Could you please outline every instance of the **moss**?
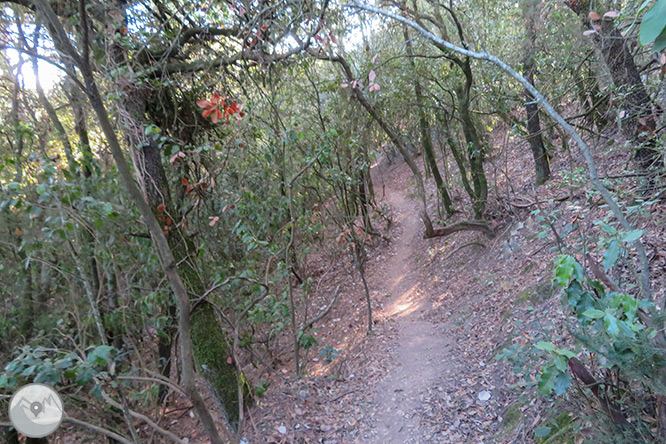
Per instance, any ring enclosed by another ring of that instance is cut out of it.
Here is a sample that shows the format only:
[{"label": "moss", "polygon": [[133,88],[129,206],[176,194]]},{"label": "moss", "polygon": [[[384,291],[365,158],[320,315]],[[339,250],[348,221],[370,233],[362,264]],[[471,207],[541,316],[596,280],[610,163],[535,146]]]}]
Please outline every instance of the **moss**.
[{"label": "moss", "polygon": [[233,363],[229,364],[227,360],[230,355],[228,347],[213,308],[210,304],[203,303],[198,305],[192,314],[191,329],[194,359],[199,373],[207,380],[213,390],[230,426],[235,429],[238,424],[238,381],[236,375],[236,369]]},{"label": "moss", "polygon": [[503,428],[506,430],[510,430],[523,418],[523,414],[520,408],[522,403],[516,402],[509,406],[503,416]]},{"label": "moss", "polygon": [[552,284],[549,280],[545,279],[537,284],[527,288],[519,293],[517,300],[520,304],[529,302],[535,304],[543,302],[547,300],[554,295],[554,289]]},{"label": "moss", "polygon": [[571,444],[575,442],[576,437],[576,433],[574,429],[575,420],[569,412],[564,412],[548,422],[544,422],[538,426],[543,427],[547,427],[551,429],[551,431],[546,437],[535,437],[535,442],[538,444]]},{"label": "moss", "polygon": [[510,441],[515,433],[514,431],[519,424],[523,422],[524,416],[521,410],[521,406],[525,405],[525,402],[517,401],[507,407],[502,416],[503,419],[501,428],[498,432],[497,438],[498,442]]}]

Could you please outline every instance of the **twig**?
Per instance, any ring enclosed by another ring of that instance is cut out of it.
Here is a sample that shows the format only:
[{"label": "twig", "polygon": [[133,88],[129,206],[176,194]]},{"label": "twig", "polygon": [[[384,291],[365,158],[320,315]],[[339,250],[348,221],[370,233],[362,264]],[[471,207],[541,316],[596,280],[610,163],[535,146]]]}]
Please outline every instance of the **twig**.
[{"label": "twig", "polygon": [[[186,444],[186,441],[181,439],[171,432],[162,428],[145,415],[141,414],[130,409],[127,409],[129,415],[133,417],[141,420],[147,424],[152,428],[158,433],[164,436],[169,438],[175,442],[179,444]],[[102,392],[103,399],[112,406],[118,409],[123,409],[123,406],[119,403],[115,401],[106,393]]]},{"label": "twig", "polygon": [[126,438],[111,431],[87,422],[74,418],[65,415],[63,421],[86,428],[95,432],[106,436],[115,440],[120,443],[125,444],[134,444]]},{"label": "twig", "polygon": [[332,307],[335,303],[339,295],[340,284],[338,285],[335,291],[334,296],[332,300],[324,311],[320,313],[314,318],[303,326],[301,329],[302,332],[310,328],[317,322],[326,316],[330,311]]},{"label": "twig", "polygon": [[[587,164],[588,177],[593,186],[603,197],[613,214],[625,230],[629,231],[633,229],[632,224],[628,221],[619,205],[599,178],[595,161],[586,143],[576,131],[552,106],[538,90],[524,77],[511,67],[497,57],[486,52],[476,52],[453,44],[435,35],[412,20],[398,14],[365,4],[361,4],[358,0],[351,0],[351,6],[385,16],[409,25],[443,52],[448,53],[452,51],[470,58],[488,61],[516,80],[532,94],[536,101],[550,117],[556,121],[578,146]],[[652,300],[652,293],[650,279],[650,266],[644,246],[638,238],[632,244],[636,250],[641,267],[640,280],[641,296],[646,299]]]}]

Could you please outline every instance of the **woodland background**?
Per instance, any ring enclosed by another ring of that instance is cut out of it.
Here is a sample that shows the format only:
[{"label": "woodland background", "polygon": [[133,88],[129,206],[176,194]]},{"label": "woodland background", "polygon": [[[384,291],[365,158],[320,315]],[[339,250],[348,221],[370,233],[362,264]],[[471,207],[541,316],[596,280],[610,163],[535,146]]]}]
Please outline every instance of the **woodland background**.
[{"label": "woodland background", "polygon": [[[664,112],[666,61],[666,1],[521,0],[513,2],[466,0],[365,3],[300,0],[263,1],[97,0],[6,0],[0,2],[0,340],[2,404],[18,386],[34,381],[52,385],[64,396],[68,415],[56,437],[27,442],[363,442],[362,413],[341,425],[299,431],[272,417],[294,408],[284,396],[324,396],[299,415],[334,415],[351,408],[344,388],[333,383],[365,384],[359,376],[388,364],[381,343],[392,336],[374,282],[395,234],[396,215],[386,191],[407,190],[419,223],[411,246],[429,286],[445,285],[454,296],[431,316],[457,317],[465,351],[476,348],[492,366],[459,369],[470,374],[492,368],[506,398],[480,433],[473,424],[459,437],[440,435],[453,408],[436,396],[427,397],[421,425],[446,442],[471,442],[482,433],[487,442],[660,442],[666,440],[666,361],[663,307],[665,301]],[[24,442],[5,421],[3,434],[8,443]],[[336,349],[347,328],[354,339]],[[349,327],[326,326],[333,315]],[[392,165],[402,165],[404,172],[391,175]]]}]

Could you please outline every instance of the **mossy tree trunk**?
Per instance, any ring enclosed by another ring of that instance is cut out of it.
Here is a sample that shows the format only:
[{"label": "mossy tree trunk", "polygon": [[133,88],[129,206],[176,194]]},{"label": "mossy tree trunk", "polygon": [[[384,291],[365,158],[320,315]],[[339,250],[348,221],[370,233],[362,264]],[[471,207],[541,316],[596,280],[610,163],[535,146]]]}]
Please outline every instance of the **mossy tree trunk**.
[{"label": "mossy tree trunk", "polygon": [[[526,100],[525,106],[527,115],[527,125],[528,135],[527,139],[531,149],[535,165],[535,182],[537,186],[546,182],[550,176],[550,171],[549,158],[543,140],[540,123],[538,107],[534,97],[526,88],[523,93]],[[538,16],[538,0],[524,0],[522,6],[526,29],[526,34],[523,65],[525,78],[534,86],[534,78],[537,71],[535,60],[535,51],[534,42],[537,36],[535,22]]]},{"label": "mossy tree trunk", "polygon": [[[203,295],[206,289],[199,275],[196,260],[196,247],[181,228],[182,217],[169,188],[160,148],[154,138],[147,129],[155,125],[149,120],[147,106],[154,93],[147,84],[142,84],[129,77],[120,76],[114,80],[121,98],[117,101],[119,120],[129,146],[136,176],[147,202],[163,229],[180,275],[190,295]],[[237,430],[239,417],[238,406],[238,387],[236,367],[226,361],[230,355],[229,342],[219,323],[214,306],[206,301],[200,301],[191,314],[192,353],[198,371],[207,381],[230,427]],[[171,368],[170,361],[171,350],[176,331],[175,322],[176,308],[173,302],[164,308],[172,323],[159,338],[160,370],[167,378]],[[112,59],[118,67],[125,65],[126,55],[122,46],[113,43]],[[124,18],[114,26],[123,26],[126,21],[125,9],[126,3],[122,0],[116,0],[116,15]]]},{"label": "mossy tree trunk", "polygon": [[447,214],[452,215],[455,211],[445,183],[440,173],[437,163],[432,142],[432,138],[429,121],[425,112],[425,102],[422,87],[416,76],[416,65],[414,61],[412,45],[409,36],[406,25],[403,25],[403,34],[405,42],[406,51],[413,74],[413,80],[416,102],[418,110],[418,117],[421,143],[424,151],[427,164],[431,171]]}]

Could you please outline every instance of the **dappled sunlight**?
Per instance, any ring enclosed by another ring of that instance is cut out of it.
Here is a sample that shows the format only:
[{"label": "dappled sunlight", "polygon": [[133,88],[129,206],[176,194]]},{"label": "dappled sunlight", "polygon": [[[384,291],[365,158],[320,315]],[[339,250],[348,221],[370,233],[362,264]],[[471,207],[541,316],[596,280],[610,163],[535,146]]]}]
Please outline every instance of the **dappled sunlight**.
[{"label": "dappled sunlight", "polygon": [[[398,293],[395,301],[391,305],[388,310],[389,316],[396,317],[403,317],[411,314],[420,308],[419,287],[418,282],[408,289]],[[393,288],[397,286],[397,285],[404,276],[401,276],[392,287]]]}]

